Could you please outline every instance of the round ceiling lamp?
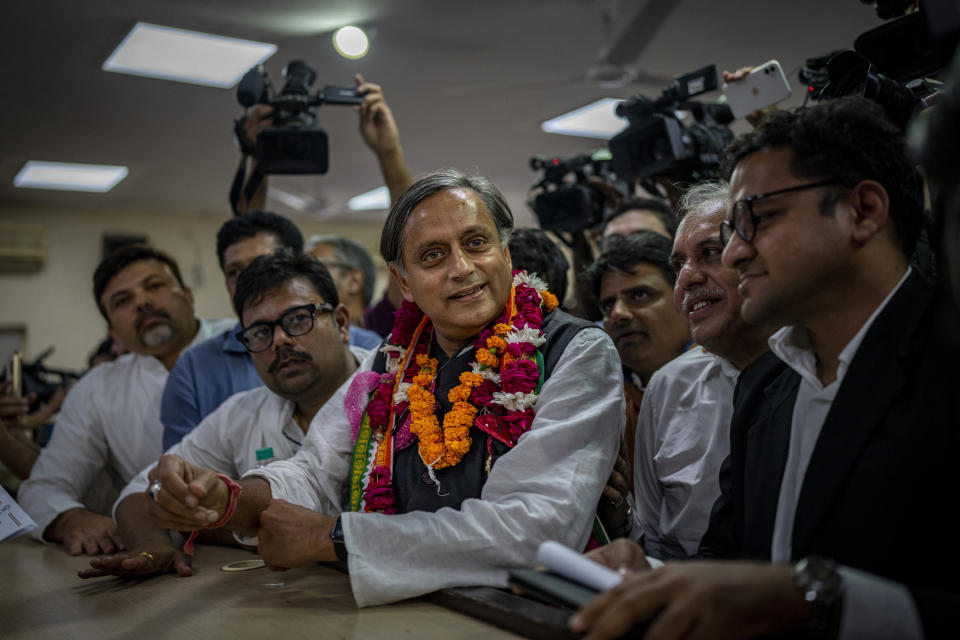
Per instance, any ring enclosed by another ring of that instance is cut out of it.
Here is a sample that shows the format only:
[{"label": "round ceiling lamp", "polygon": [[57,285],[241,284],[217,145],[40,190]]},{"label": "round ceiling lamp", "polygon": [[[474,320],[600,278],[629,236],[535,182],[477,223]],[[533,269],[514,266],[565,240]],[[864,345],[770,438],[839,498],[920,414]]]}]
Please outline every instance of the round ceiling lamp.
[{"label": "round ceiling lamp", "polygon": [[349,59],[358,59],[364,57],[369,50],[369,40],[364,31],[355,26],[346,26],[337,30],[333,36],[333,45],[337,52],[342,56]]}]

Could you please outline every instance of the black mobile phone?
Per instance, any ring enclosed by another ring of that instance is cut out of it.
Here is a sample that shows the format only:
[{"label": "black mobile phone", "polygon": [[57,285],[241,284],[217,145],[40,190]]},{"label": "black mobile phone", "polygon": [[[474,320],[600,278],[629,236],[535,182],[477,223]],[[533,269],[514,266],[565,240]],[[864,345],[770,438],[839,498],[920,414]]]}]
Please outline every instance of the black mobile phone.
[{"label": "black mobile phone", "polygon": [[526,569],[512,570],[509,575],[509,583],[519,588],[528,596],[554,606],[577,609],[597,595],[598,591],[572,581],[552,572]]},{"label": "black mobile phone", "polygon": [[[599,591],[585,586],[554,573],[546,571],[522,569],[510,571],[508,581],[511,586],[515,586],[523,591],[523,595],[547,604],[569,610],[570,615],[597,595]],[[623,637],[628,639],[643,638],[650,621],[646,620],[635,624]]]},{"label": "black mobile phone", "polygon": [[332,86],[326,85],[323,91],[323,102],[326,104],[349,105],[360,105],[363,101],[363,96],[359,93],[355,87]]}]

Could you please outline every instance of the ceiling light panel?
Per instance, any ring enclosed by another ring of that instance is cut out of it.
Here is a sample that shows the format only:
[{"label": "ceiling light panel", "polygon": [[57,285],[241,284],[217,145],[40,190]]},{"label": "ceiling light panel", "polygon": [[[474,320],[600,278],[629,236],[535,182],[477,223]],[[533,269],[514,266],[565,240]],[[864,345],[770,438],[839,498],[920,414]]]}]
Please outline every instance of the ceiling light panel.
[{"label": "ceiling light panel", "polygon": [[593,138],[608,139],[623,130],[628,124],[626,120],[616,116],[615,107],[623,100],[611,98],[605,98],[546,121],[542,123],[541,128],[543,132]]},{"label": "ceiling light panel", "polygon": [[277,45],[149,24],[137,23],[103,65],[103,70],[222,88],[232,88],[248,70],[273,55],[277,49]]},{"label": "ceiling light panel", "polygon": [[352,211],[375,210],[382,210],[390,208],[390,197],[389,192],[386,186],[382,186],[349,199],[348,204],[348,208]]},{"label": "ceiling light panel", "polygon": [[16,187],[94,192],[108,192],[129,174],[127,166],[117,166],[38,161],[28,161],[13,180]]}]

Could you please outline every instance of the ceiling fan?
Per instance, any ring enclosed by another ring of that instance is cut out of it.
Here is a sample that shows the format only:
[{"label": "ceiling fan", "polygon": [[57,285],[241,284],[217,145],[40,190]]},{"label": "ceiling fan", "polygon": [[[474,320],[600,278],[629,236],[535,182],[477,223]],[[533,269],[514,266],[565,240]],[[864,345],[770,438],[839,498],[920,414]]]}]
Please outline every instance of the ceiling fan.
[{"label": "ceiling fan", "polygon": [[666,86],[674,82],[672,77],[637,68],[635,63],[670,15],[682,1],[648,0],[631,14],[628,9],[636,3],[614,0],[610,8],[602,11],[601,16],[608,42],[600,49],[594,62],[584,71],[572,74],[506,83],[473,84],[443,89],[442,93],[449,96],[460,96],[486,92],[543,88],[585,84],[594,84],[607,89],[615,89],[631,84]]}]

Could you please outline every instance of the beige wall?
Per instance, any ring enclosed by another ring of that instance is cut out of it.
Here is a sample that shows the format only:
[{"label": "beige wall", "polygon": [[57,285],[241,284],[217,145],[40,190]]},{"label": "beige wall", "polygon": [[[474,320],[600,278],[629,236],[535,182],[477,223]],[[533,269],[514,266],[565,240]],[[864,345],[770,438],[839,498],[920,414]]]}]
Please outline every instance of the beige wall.
[{"label": "beige wall", "polygon": [[[85,369],[87,356],[106,333],[105,324],[92,298],[92,274],[100,258],[102,234],[109,233],[145,234],[153,244],[169,253],[178,261],[185,280],[193,291],[199,317],[233,317],[232,311],[215,253],[215,234],[226,217],[205,214],[191,215],[140,212],[130,215],[54,208],[31,208],[0,203],[0,222],[38,226],[46,230],[47,258],[41,270],[24,274],[0,273],[0,328],[23,324],[26,328],[25,356],[28,360],[51,344],[57,350],[47,361],[47,365],[79,370]],[[293,218],[305,237],[318,233],[346,235],[368,248],[382,268],[377,249],[380,225],[376,222],[350,224],[317,221],[306,218]]]}]

